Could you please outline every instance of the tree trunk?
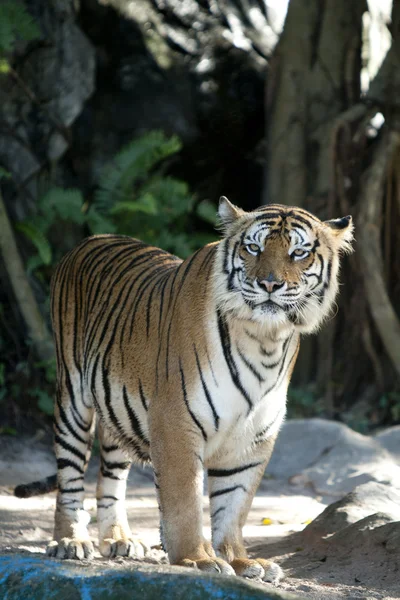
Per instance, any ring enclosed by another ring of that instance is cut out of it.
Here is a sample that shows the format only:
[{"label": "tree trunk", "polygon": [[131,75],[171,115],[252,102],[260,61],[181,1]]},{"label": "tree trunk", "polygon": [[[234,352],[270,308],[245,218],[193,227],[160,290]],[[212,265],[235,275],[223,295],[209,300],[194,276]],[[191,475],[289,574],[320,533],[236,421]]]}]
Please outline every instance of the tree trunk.
[{"label": "tree trunk", "polygon": [[350,3],[345,0],[312,0],[308,2],[301,0],[292,0],[289,5],[284,31],[275,51],[267,96],[267,135],[268,143],[267,170],[264,201],[306,206],[320,214],[329,212],[332,193],[333,166],[338,116],[358,99],[360,94],[360,82],[362,15],[367,9],[365,0],[355,0]]},{"label": "tree trunk", "polygon": [[15,240],[13,232],[0,191],[0,250],[19,309],[25,322],[35,351],[40,360],[47,361],[53,357],[54,353],[52,340],[43,318],[40,312],[28,280],[25,271]]}]

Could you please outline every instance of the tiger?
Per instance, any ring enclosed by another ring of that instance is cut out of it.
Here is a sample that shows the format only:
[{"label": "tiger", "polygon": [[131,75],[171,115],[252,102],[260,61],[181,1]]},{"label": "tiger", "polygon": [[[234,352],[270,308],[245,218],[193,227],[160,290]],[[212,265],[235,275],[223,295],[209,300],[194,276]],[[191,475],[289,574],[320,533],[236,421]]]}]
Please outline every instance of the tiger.
[{"label": "tiger", "polygon": [[[218,212],[222,233],[220,240],[206,245],[185,260],[131,237],[109,234],[90,236],[65,256],[56,269],[51,282],[51,311],[56,352],[57,378],[54,420],[54,441],[57,464],[57,490],[54,537],[46,549],[50,558],[91,559],[95,550],[87,529],[90,518],[84,507],[84,475],[89,460],[97,416],[100,451],[97,502],[100,554],[108,558],[121,556],[144,560],[150,549],[130,531],[124,502],[130,463],[152,464],[159,510],[161,540],[171,564],[277,583],[284,574],[278,564],[266,559],[248,559],[242,532],[256,490],[264,473],[286,413],[287,390],[299,350],[300,335],[316,331],[330,314],[338,289],[338,274],[341,255],[352,250],[353,225],[351,216],[323,222],[303,208],[272,204],[246,212],[221,196]],[[211,523],[211,542],[203,537],[202,506],[204,474],[207,472]]]}]

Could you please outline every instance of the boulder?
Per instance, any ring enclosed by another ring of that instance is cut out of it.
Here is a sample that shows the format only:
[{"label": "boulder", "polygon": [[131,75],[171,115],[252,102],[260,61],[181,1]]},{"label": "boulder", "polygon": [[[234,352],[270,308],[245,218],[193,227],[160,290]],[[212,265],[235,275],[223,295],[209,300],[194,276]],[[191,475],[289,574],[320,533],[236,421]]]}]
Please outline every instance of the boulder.
[{"label": "boulder", "polygon": [[350,493],[340,500],[331,504],[305,528],[302,535],[308,540],[322,538],[331,534],[337,533],[346,528],[351,532],[350,526],[356,523],[360,524],[362,520],[367,519],[377,514],[385,515],[385,522],[400,521],[400,491],[390,486],[371,481],[371,482],[358,486]]},{"label": "boulder", "polygon": [[372,481],[389,484],[400,489],[400,469],[390,453],[383,447],[378,439],[363,435],[352,430],[344,424],[320,419],[290,420],[283,427],[278,438],[271,461],[266,472],[276,478],[290,479],[291,483],[310,487],[317,494],[330,500],[341,497],[350,492],[358,485]]},{"label": "boulder", "polygon": [[396,425],[388,428],[378,433],[374,438],[377,442],[391,454],[396,462],[400,464],[400,425]]},{"label": "boulder", "polygon": [[232,577],[202,573],[193,569],[173,567],[143,565],[129,561],[124,561],[110,569],[106,563],[96,565],[67,561],[63,562],[44,558],[34,558],[22,555],[0,556],[0,577],[2,596],[10,600],[38,600],[54,598],[58,600],[79,600],[83,598],[101,600],[110,600],[114,598],[121,600],[131,600],[136,597],[145,600],[203,600],[224,599],[231,600],[297,600],[292,594],[276,590],[270,586],[249,582],[238,577]]}]

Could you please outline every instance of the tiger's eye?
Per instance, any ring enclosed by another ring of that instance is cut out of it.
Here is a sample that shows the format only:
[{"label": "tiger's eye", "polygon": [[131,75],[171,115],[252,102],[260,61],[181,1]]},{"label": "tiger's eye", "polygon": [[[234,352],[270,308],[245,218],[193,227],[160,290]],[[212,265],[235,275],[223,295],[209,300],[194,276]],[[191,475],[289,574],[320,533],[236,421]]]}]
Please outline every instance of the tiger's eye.
[{"label": "tiger's eye", "polygon": [[297,259],[301,260],[300,259],[306,258],[309,254],[309,252],[308,251],[301,248],[297,248],[290,254],[291,258],[295,260]]},{"label": "tiger's eye", "polygon": [[256,244],[247,244],[246,247],[247,251],[252,254],[258,254],[260,251],[260,249],[258,245]]}]

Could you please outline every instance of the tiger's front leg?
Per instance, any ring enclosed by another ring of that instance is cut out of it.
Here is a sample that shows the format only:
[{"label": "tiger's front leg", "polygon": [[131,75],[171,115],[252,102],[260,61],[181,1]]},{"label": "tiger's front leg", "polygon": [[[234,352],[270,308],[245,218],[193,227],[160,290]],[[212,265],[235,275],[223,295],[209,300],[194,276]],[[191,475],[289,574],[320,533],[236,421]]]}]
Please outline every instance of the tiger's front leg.
[{"label": "tiger's front leg", "polygon": [[162,527],[162,540],[171,564],[198,568],[203,571],[216,572],[232,575],[235,571],[228,563],[216,556],[211,544],[203,536],[202,514],[203,480],[203,458],[204,440],[193,427],[193,423],[183,424],[181,414],[170,414],[175,411],[171,408],[167,415],[162,413],[162,407],[153,409],[150,414],[151,455],[155,476]]},{"label": "tiger's front leg", "polygon": [[247,455],[246,460],[239,461],[234,466],[219,463],[217,468],[208,469],[210,506],[213,546],[217,554],[230,563],[237,575],[276,583],[284,576],[281,568],[274,562],[263,559],[248,559],[246,550],[243,542],[242,531],[255,494],[272,452],[276,436],[259,444],[251,456]]}]

